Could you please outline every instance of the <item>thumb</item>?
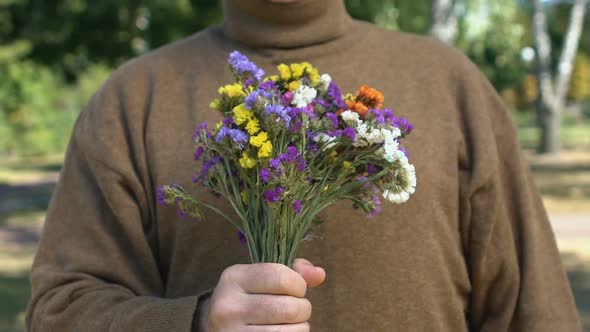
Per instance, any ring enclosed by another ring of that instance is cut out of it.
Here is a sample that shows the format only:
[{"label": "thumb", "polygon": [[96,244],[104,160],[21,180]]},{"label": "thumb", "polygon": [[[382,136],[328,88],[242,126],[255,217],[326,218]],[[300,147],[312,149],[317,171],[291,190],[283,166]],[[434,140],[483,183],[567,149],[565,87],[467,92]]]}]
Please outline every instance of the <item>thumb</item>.
[{"label": "thumb", "polygon": [[293,269],[302,276],[307,283],[308,287],[311,288],[318,286],[324,282],[326,277],[326,274],[323,268],[314,266],[312,263],[305,259],[297,258],[294,262]]}]

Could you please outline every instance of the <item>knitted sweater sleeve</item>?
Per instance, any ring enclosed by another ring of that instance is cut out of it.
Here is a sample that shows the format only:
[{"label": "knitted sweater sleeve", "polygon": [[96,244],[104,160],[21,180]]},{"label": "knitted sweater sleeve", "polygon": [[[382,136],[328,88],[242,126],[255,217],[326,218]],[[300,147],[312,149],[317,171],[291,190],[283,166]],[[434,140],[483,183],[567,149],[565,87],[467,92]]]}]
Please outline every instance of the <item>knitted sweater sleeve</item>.
[{"label": "knitted sweater sleeve", "polygon": [[521,156],[514,127],[509,113],[491,85],[474,65],[465,60],[465,64],[456,74],[458,104],[463,130],[463,151],[459,161],[461,172],[461,219],[465,254],[472,284],[472,293],[468,315],[473,331],[579,331],[580,327],[572,294],[562,265],[554,236],[541,200],[532,180],[528,165]]},{"label": "knitted sweater sleeve", "polygon": [[[165,298],[165,284],[159,268],[156,231],[153,221],[153,192],[150,192],[149,178],[141,149],[141,116],[127,110],[137,108],[125,101],[123,90],[118,88],[116,79],[111,79],[93,98],[77,120],[57,187],[51,200],[40,244],[31,273],[32,297],[27,313],[27,324],[30,331],[190,331],[201,294],[182,298]],[[134,90],[134,86],[127,86],[126,91]]]}]

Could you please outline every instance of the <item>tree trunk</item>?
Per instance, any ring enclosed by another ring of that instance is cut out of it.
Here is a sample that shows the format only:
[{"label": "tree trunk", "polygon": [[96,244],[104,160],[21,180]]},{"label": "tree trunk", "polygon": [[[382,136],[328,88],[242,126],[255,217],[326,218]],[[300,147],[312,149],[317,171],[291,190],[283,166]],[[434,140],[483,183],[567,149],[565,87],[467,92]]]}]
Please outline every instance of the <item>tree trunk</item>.
[{"label": "tree trunk", "polygon": [[551,74],[551,45],[547,27],[546,17],[541,0],[533,0],[533,26],[537,56],[537,77],[539,88],[539,95],[537,103],[537,110],[541,133],[538,150],[542,153],[558,153],[561,148],[561,113],[566,101],[567,92],[572,73],[573,65],[578,48],[585,15],[587,0],[576,0],[572,9],[570,20],[566,36],[566,41],[559,60],[556,82],[555,84]]},{"label": "tree trunk", "polygon": [[433,0],[431,8],[431,24],[429,34],[442,41],[449,44],[454,44],[458,32],[457,19],[454,10],[455,0]]}]

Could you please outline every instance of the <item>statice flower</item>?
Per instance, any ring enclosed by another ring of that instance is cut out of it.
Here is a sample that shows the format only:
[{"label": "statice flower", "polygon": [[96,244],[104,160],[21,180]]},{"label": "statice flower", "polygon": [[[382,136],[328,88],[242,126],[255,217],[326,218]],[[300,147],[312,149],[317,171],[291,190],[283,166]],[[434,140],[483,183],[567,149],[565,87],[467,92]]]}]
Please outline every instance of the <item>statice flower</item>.
[{"label": "statice flower", "polygon": [[311,87],[305,85],[301,85],[295,92],[293,98],[292,105],[297,106],[295,107],[301,108],[305,107],[311,103],[317,96],[317,90]]},{"label": "statice flower", "polygon": [[282,200],[282,196],[285,190],[285,188],[281,186],[280,186],[273,189],[265,191],[264,193],[264,197],[267,202],[272,203],[278,202]]},{"label": "statice flower", "polygon": [[235,213],[228,213],[206,199],[192,197],[177,184],[158,187],[156,198],[159,204],[175,206],[180,216],[197,220],[202,219],[201,210],[205,209],[227,220],[237,228],[241,242],[246,244],[253,263],[267,262],[281,263],[291,267],[303,238],[309,239],[320,212],[337,201],[348,200],[372,218],[382,210],[382,199],[397,203],[406,202],[416,191],[416,175],[414,166],[409,162],[407,151],[399,145],[414,128],[407,119],[395,117],[391,109],[383,109],[384,94],[371,87],[362,85],[356,94],[342,94],[338,86],[329,74],[322,74],[311,63],[280,64],[277,75],[264,77],[264,72],[240,52],[233,52],[228,59],[236,81],[225,84],[218,89],[218,97],[209,105],[224,119],[209,131],[206,123],[199,125],[192,136],[196,145],[193,158],[199,162],[193,180],[197,185],[205,187],[215,197],[223,197]]},{"label": "statice flower", "polygon": [[263,70],[259,68],[245,56],[237,51],[235,51],[230,54],[229,61],[231,67],[235,70],[237,74],[243,76],[250,75],[258,81],[261,81],[264,75],[265,74]]}]

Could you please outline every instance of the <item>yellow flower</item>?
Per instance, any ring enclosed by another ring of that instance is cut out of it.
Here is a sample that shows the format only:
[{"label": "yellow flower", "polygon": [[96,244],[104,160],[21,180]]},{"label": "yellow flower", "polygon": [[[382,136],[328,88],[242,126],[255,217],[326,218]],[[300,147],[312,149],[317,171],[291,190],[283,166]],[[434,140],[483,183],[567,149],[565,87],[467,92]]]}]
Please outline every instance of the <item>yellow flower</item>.
[{"label": "yellow flower", "polygon": [[293,81],[287,85],[287,87],[290,91],[294,91],[296,90],[300,87],[301,83],[300,81]]},{"label": "yellow flower", "polygon": [[290,66],[292,72],[292,76],[294,79],[298,79],[302,77],[306,68],[306,67],[305,63],[295,63]]},{"label": "yellow flower", "polygon": [[246,129],[250,135],[254,135],[260,131],[260,125],[259,120],[255,117],[253,117],[247,122]]},{"label": "yellow flower", "polygon": [[212,101],[209,106],[210,106],[210,108],[215,110],[219,110],[220,105],[221,103],[220,99],[216,99]]},{"label": "yellow flower", "polygon": [[234,122],[238,125],[242,125],[244,123],[248,121],[254,116],[253,112],[247,109],[244,103],[237,105],[233,110],[233,118]]},{"label": "yellow flower", "polygon": [[279,80],[279,75],[274,75],[266,77],[263,81],[265,82],[269,81],[276,82]]},{"label": "yellow flower", "polygon": [[216,130],[218,130],[223,126],[223,122],[221,121],[217,123],[216,124]]},{"label": "yellow flower", "polygon": [[260,147],[258,153],[258,157],[261,158],[265,158],[270,157],[273,150],[273,147],[270,141],[265,141]]},{"label": "yellow flower", "polygon": [[240,194],[241,197],[243,202],[246,203],[247,203],[247,200],[248,196],[246,191],[242,191]]},{"label": "yellow flower", "polygon": [[256,164],[256,161],[250,157],[247,153],[244,152],[239,160],[239,162],[242,168],[249,169],[253,168]]},{"label": "yellow flower", "polygon": [[244,97],[246,96],[244,90],[243,92],[243,87],[241,83],[236,83],[234,84],[230,84],[219,88],[218,92],[221,94],[225,94],[229,97],[231,98],[238,97]]},{"label": "yellow flower", "polygon": [[265,132],[260,132],[258,135],[250,137],[250,144],[253,146],[258,147],[260,148],[268,139],[268,134]]},{"label": "yellow flower", "polygon": [[337,159],[338,153],[336,151],[332,151],[329,156],[332,161],[335,161],[333,160]]},{"label": "yellow flower", "polygon": [[350,168],[352,166],[352,162],[348,161],[344,161],[343,163],[343,167],[346,168]]},{"label": "yellow flower", "polygon": [[277,68],[279,70],[280,76],[282,80],[289,80],[291,77],[291,71],[288,65],[284,64],[280,64]]}]

